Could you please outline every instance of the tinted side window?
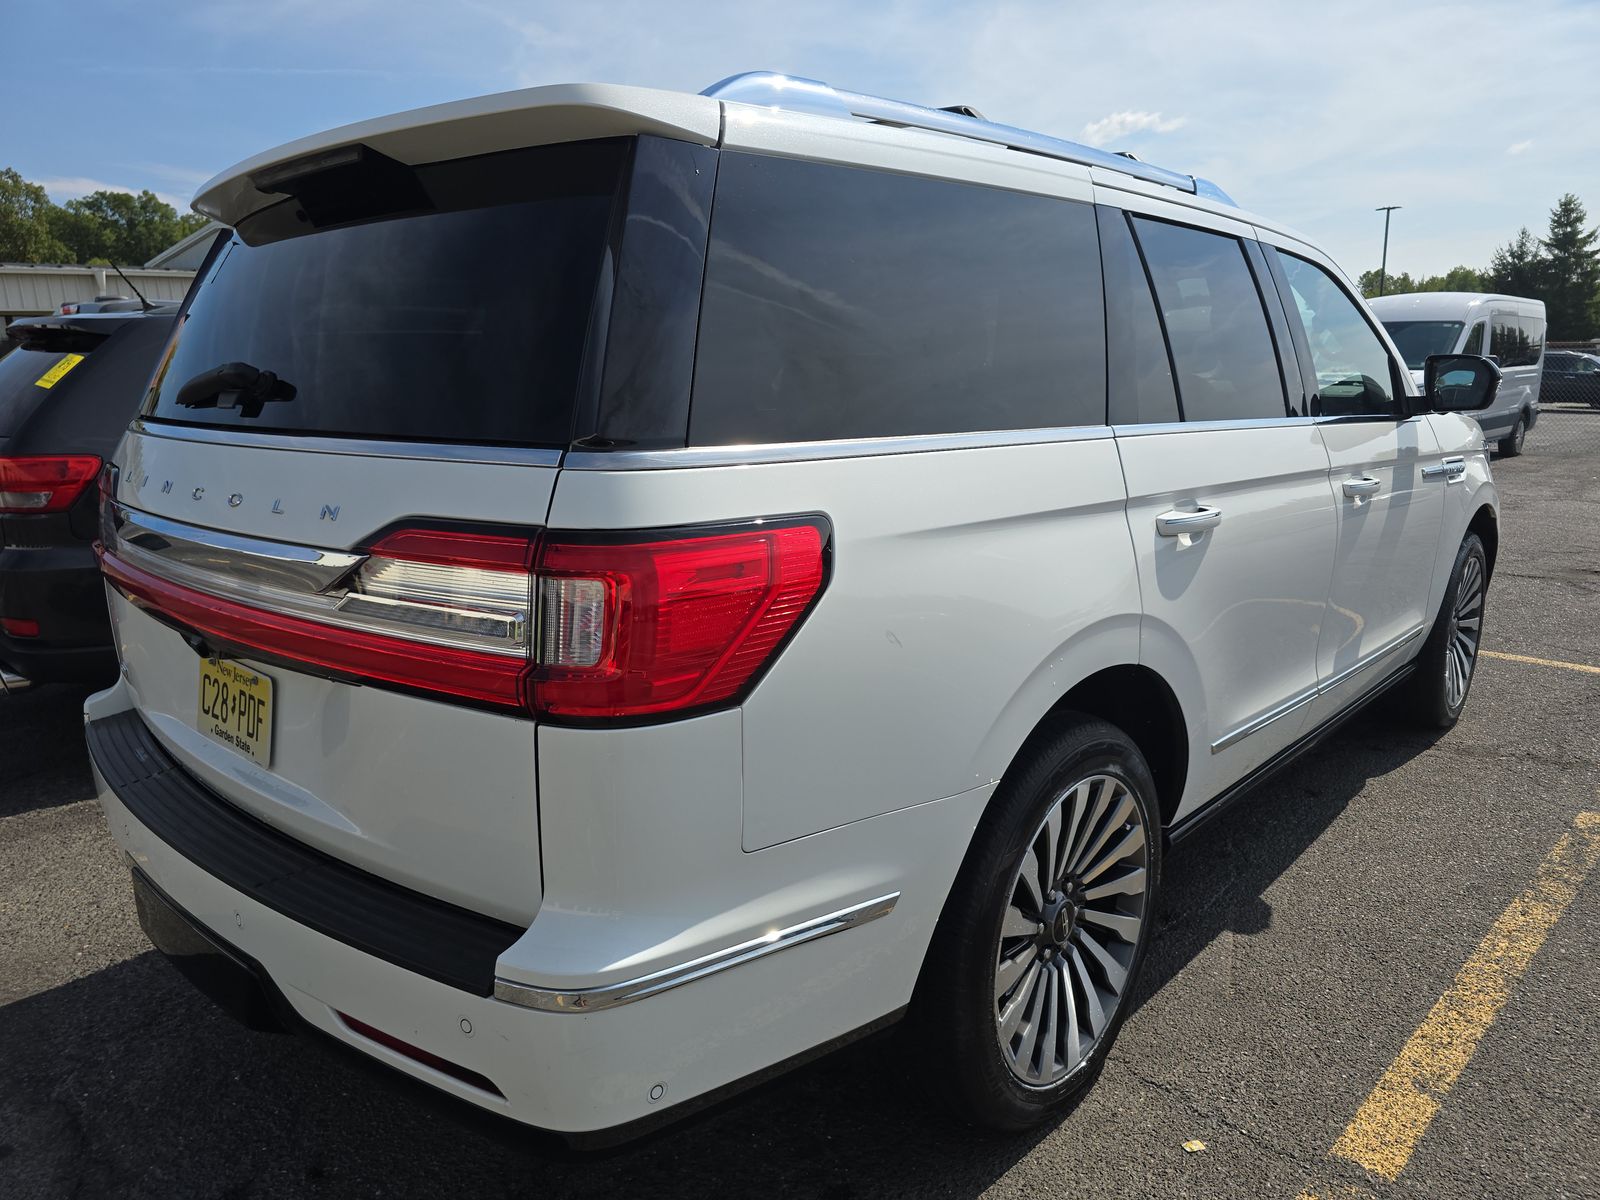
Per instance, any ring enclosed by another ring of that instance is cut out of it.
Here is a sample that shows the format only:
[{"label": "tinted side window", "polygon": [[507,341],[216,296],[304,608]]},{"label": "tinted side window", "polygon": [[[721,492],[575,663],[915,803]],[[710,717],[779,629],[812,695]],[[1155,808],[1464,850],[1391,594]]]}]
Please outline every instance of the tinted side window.
[{"label": "tinted side window", "polygon": [[1523,356],[1523,365],[1536,365],[1543,355],[1546,327],[1546,321],[1538,317],[1524,315],[1519,318],[1519,329],[1522,336],[1521,345]]},{"label": "tinted side window", "polygon": [[1235,238],[1137,217],[1133,221],[1154,286],[1171,352],[1184,419],[1194,421],[1283,417],[1288,412],[1277,356],[1259,294],[1240,242]]},{"label": "tinted side window", "polygon": [[941,181],[781,158],[724,152],[718,169],[690,419],[690,444],[705,445],[818,440],[1098,424],[1105,422],[1104,314],[1094,213],[1086,204]]},{"label": "tinted side window", "polygon": [[1390,416],[1395,414],[1394,384],[1388,351],[1358,306],[1332,276],[1315,264],[1287,253],[1277,252],[1305,329],[1318,382],[1321,416]]},{"label": "tinted side window", "polygon": [[1501,367],[1521,366],[1525,350],[1523,343],[1524,336],[1515,313],[1495,312],[1492,319],[1490,346],[1490,354],[1497,359]]},{"label": "tinted side window", "polygon": [[1460,353],[1472,355],[1483,355],[1485,351],[1484,343],[1485,331],[1485,322],[1479,321],[1474,324]]},{"label": "tinted side window", "polygon": [[1113,424],[1174,422],[1180,419],[1170,360],[1144,266],[1123,212],[1109,208],[1098,208],[1106,306],[1109,420]]}]

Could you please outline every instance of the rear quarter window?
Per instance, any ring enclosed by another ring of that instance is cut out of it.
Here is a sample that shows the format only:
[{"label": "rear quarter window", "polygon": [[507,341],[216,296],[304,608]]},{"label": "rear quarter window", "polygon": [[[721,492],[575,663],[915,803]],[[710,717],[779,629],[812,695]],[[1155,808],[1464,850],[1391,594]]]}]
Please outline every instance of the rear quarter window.
[{"label": "rear quarter window", "polygon": [[690,444],[709,445],[825,440],[1101,424],[1106,421],[1103,299],[1094,211],[1088,204],[924,178],[766,156],[723,153],[712,218],[690,420]]}]

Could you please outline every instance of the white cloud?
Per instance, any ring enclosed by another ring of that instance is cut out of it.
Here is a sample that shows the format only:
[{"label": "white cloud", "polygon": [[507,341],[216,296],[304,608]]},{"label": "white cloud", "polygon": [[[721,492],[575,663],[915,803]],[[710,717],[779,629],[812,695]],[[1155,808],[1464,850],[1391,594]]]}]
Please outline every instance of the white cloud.
[{"label": "white cloud", "polygon": [[1082,139],[1090,145],[1100,147],[1135,133],[1147,132],[1162,134],[1173,132],[1184,126],[1188,122],[1186,117],[1164,118],[1160,112],[1143,112],[1125,111],[1113,113],[1099,120],[1087,124],[1083,127]]},{"label": "white cloud", "polygon": [[[57,177],[34,180],[44,188],[52,200],[59,204],[73,199],[77,199],[97,191],[108,191],[134,195],[141,190],[124,185],[85,177]],[[181,212],[187,211],[189,203],[188,198],[156,191],[157,196]]]},{"label": "white cloud", "polygon": [[1532,147],[1534,143],[1531,139],[1516,142],[1507,147],[1507,153],[1511,155],[1518,155],[1522,154]]}]

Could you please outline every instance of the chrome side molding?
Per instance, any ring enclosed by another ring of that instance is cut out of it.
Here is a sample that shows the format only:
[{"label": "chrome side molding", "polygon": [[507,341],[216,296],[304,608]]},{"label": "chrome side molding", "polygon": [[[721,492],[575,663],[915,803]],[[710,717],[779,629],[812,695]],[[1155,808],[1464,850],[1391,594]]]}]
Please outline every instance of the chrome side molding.
[{"label": "chrome side molding", "polygon": [[891,913],[901,893],[893,892],[706,955],[629,980],[589,989],[562,990],[541,988],[500,978],[495,981],[494,998],[524,1007],[553,1012],[590,1012],[628,1004],[782,951],[871,922]]},{"label": "chrome side molding", "polygon": [[1286,701],[1229,732],[1211,744],[1211,754],[1217,754],[1321,696],[1327,694],[1357,674],[1365,670],[1422,634],[1428,627],[1425,623],[1391,640],[1325,680],[1297,694]]},{"label": "chrome side molding", "polygon": [[322,592],[341,580],[366,560],[366,556],[260,539],[184,524],[115,503],[110,509],[112,528],[118,541],[163,561],[210,572],[222,571],[248,583],[292,588],[299,591]]}]

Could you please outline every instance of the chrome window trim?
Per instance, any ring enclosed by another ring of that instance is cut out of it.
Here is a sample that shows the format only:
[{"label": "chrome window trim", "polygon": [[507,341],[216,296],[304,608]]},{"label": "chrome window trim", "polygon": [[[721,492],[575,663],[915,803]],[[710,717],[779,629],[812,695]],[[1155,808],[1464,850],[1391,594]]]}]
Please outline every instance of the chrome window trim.
[{"label": "chrome window trim", "polygon": [[1217,754],[1321,696],[1329,694],[1337,687],[1419,636],[1427,627],[1424,623],[1391,640],[1335,674],[1254,718],[1219,738],[1211,744],[1211,754]]},{"label": "chrome window trim", "polygon": [[1213,432],[1312,426],[1319,420],[1315,417],[1287,416],[1281,417],[1237,419],[1209,421],[1187,420],[1182,421],[1116,425],[1111,428],[1114,436],[1121,438],[1191,432]]},{"label": "chrome window trim", "polygon": [[571,470],[663,469],[779,463],[906,454],[1107,439],[1113,435],[1110,425],[1090,425],[1069,427],[800,442],[686,447],[650,450],[570,451],[562,466]]},{"label": "chrome window trim", "polygon": [[634,1002],[791,948],[862,925],[888,915],[894,908],[901,893],[893,892],[636,978],[592,988],[567,990],[543,988],[497,977],[494,990],[495,999],[523,1007],[552,1012],[591,1012]]},{"label": "chrome window trim", "polygon": [[391,441],[269,433],[231,428],[180,425],[140,417],[133,422],[129,431],[148,437],[220,445],[348,456],[503,465],[556,467],[561,465],[561,449],[504,447],[463,444]]}]

